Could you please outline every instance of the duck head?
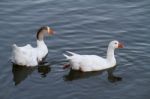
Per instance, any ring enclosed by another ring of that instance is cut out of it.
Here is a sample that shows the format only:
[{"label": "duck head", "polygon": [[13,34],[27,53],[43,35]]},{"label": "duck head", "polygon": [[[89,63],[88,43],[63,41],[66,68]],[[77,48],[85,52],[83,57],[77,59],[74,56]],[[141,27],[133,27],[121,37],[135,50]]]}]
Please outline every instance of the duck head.
[{"label": "duck head", "polygon": [[115,49],[118,48],[123,48],[125,46],[123,44],[116,40],[114,40],[110,42],[109,45],[110,47]]},{"label": "duck head", "polygon": [[116,61],[114,53],[114,50],[117,48],[123,48],[123,44],[116,40],[114,40],[110,42],[108,46],[107,54],[107,58],[109,61],[111,65],[111,66],[115,66],[116,65]]},{"label": "duck head", "polygon": [[47,26],[44,26],[40,28],[37,32],[37,39],[39,40],[43,40],[45,33],[49,33],[47,34],[52,35],[54,34],[54,32],[51,28]]}]

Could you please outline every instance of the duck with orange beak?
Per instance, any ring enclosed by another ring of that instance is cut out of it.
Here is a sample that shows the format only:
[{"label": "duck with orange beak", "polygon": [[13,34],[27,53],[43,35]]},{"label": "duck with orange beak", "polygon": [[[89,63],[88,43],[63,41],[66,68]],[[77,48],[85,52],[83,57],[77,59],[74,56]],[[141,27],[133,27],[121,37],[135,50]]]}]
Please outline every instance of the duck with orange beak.
[{"label": "duck with orange beak", "polygon": [[15,44],[13,44],[12,56],[11,59],[14,64],[24,66],[36,66],[41,62],[42,62],[44,58],[45,58],[48,53],[48,49],[44,41],[44,37],[47,32],[49,35],[53,35],[53,31],[50,27],[46,26],[42,27],[38,30],[36,37],[37,37],[37,46],[35,47],[33,47],[29,44],[28,44],[25,46],[19,47]]},{"label": "duck with orange beak", "polygon": [[65,64],[64,67],[64,69],[68,67],[71,67],[72,70],[79,70],[83,72],[87,72],[96,71],[102,70],[116,66],[116,59],[114,53],[115,49],[118,48],[122,48],[124,47],[123,44],[116,40],[112,41],[111,41],[108,46],[107,53],[107,57],[105,58],[103,58],[97,55],[82,55],[78,54],[68,51],[67,52],[67,53],[72,54],[70,56],[65,54],[63,54],[69,62],[69,64]]}]

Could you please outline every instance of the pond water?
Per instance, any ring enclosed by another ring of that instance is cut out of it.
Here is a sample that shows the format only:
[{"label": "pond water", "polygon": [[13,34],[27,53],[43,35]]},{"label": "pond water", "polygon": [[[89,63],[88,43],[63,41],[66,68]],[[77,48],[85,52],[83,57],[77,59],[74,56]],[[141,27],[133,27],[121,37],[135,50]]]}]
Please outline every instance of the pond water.
[{"label": "pond water", "polygon": [[[0,0],[0,46],[1,44],[0,51],[0,99],[48,99],[52,98],[57,99],[128,99],[150,99],[150,49],[150,11],[150,0],[56,0]],[[70,71],[69,69],[62,69],[63,65],[67,62],[62,54],[63,53],[68,50],[81,54],[96,54],[105,57],[108,44],[111,40],[118,40],[124,43],[125,48],[116,50],[115,53],[117,61],[117,66],[113,72],[114,75],[121,78],[115,81],[109,77],[107,71],[84,74]],[[40,27],[45,25],[48,25],[55,30],[56,34],[50,37],[45,37],[45,41],[49,49],[49,53],[46,60],[48,63],[45,65],[32,68],[13,66],[10,59],[12,49],[11,46],[15,43],[20,46],[22,46],[28,43],[36,47],[36,37],[35,39],[36,32]]]}]

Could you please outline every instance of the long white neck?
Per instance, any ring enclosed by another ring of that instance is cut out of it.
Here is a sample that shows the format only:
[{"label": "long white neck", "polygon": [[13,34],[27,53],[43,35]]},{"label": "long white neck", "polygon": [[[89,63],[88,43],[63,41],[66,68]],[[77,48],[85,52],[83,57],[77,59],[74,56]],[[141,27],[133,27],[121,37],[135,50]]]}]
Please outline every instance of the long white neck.
[{"label": "long white neck", "polygon": [[111,64],[115,65],[116,63],[115,55],[114,54],[114,50],[116,49],[112,48],[114,47],[108,46],[107,55],[107,59]]},{"label": "long white neck", "polygon": [[37,40],[37,47],[40,48],[47,47],[44,41],[42,40]]}]

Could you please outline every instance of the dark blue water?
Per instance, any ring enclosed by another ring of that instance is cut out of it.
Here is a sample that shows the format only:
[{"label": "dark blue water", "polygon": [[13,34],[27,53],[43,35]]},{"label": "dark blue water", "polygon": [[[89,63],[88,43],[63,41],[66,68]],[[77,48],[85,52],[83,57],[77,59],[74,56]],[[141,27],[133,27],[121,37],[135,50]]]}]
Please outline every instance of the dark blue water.
[{"label": "dark blue water", "polygon": [[[0,99],[48,99],[52,98],[57,99],[119,99],[149,99],[150,97],[150,59],[150,10],[150,0],[56,0],[1,0],[0,3],[0,62]],[[96,54],[105,57],[107,46],[110,41],[115,39],[124,42],[125,48],[123,49],[116,50],[116,56],[118,64],[113,74],[122,78],[122,80],[113,82],[109,79],[107,71],[98,73],[80,74],[73,74],[68,70],[63,70],[62,67],[66,62],[62,54],[67,50],[82,54]],[[12,65],[10,61],[11,49],[11,45],[15,43],[18,45],[22,46],[28,43],[32,44],[34,47],[36,44],[36,39],[35,37],[37,29],[44,25],[48,25],[55,30],[56,34],[51,37],[46,37],[45,41],[49,49],[49,53],[46,60],[49,63],[45,66],[41,66],[33,68],[17,67]]]}]

